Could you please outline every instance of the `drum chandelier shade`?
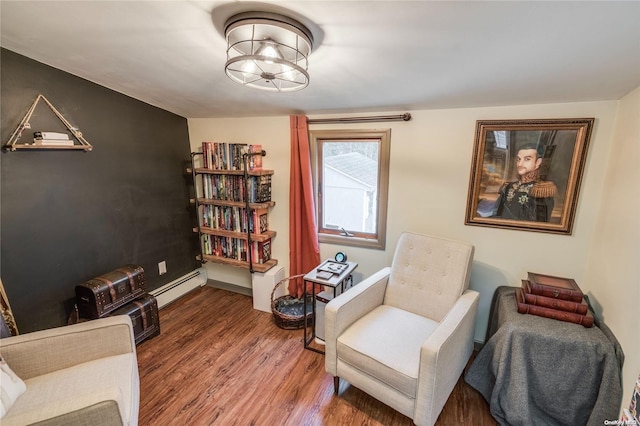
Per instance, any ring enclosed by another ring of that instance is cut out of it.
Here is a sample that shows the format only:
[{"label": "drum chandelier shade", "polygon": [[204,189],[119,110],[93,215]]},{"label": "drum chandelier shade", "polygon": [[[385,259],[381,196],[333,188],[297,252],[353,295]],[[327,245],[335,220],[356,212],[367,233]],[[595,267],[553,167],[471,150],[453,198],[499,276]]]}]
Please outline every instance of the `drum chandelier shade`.
[{"label": "drum chandelier shade", "polygon": [[301,90],[309,84],[308,57],[313,47],[313,38],[311,32],[303,25],[295,20],[280,14],[265,12],[245,12],[233,16],[225,23],[225,35],[227,43],[227,61],[225,65],[225,72],[232,80],[245,86],[268,91],[287,92]]}]

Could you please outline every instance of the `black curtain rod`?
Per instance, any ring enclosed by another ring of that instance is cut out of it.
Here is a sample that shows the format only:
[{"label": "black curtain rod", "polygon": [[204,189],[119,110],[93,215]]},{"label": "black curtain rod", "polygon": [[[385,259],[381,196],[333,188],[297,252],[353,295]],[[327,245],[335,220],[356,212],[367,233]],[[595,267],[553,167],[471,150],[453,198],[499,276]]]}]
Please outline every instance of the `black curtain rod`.
[{"label": "black curtain rod", "polygon": [[399,115],[374,116],[360,117],[329,118],[323,119],[309,119],[307,124],[324,124],[347,123],[377,122],[390,121],[410,121],[412,117],[410,113],[406,113]]}]

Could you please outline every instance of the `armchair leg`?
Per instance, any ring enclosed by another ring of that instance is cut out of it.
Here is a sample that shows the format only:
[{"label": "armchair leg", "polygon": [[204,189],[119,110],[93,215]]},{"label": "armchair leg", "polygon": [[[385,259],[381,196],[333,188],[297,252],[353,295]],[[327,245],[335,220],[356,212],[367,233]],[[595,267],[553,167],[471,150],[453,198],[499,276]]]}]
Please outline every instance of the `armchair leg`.
[{"label": "armchair leg", "polygon": [[334,376],[334,392],[337,396],[339,392],[339,390],[340,379],[338,376]]}]

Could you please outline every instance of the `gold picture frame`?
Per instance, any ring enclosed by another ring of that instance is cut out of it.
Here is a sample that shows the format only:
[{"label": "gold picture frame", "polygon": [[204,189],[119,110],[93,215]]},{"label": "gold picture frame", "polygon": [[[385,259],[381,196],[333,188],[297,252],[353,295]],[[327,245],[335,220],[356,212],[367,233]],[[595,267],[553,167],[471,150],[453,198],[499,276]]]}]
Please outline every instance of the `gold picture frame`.
[{"label": "gold picture frame", "polygon": [[566,119],[507,120],[480,120],[476,122],[475,142],[471,169],[465,220],[465,225],[471,225],[571,235],[580,187],[595,118],[571,118]]}]

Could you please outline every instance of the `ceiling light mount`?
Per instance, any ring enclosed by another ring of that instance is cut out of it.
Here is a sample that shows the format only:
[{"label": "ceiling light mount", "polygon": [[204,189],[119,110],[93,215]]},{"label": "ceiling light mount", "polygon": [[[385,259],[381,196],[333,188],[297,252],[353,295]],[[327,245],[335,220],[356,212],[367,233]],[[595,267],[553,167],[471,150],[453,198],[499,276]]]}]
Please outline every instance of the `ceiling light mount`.
[{"label": "ceiling light mount", "polygon": [[231,17],[225,24],[225,37],[227,41],[227,61],[225,65],[225,72],[232,80],[242,85],[262,90],[281,92],[297,91],[306,87],[309,83],[308,58],[313,46],[313,35],[302,23],[283,15],[269,12],[244,12]]}]

